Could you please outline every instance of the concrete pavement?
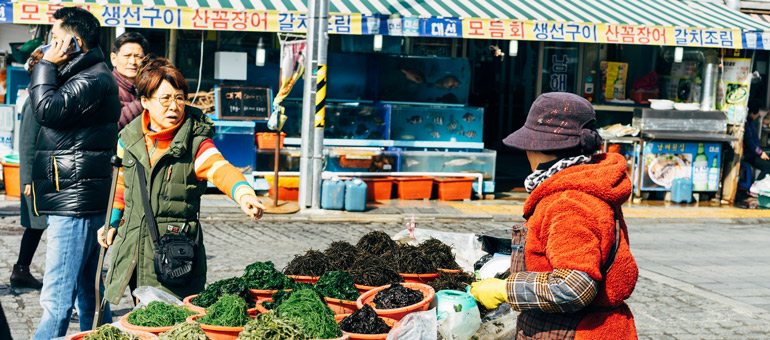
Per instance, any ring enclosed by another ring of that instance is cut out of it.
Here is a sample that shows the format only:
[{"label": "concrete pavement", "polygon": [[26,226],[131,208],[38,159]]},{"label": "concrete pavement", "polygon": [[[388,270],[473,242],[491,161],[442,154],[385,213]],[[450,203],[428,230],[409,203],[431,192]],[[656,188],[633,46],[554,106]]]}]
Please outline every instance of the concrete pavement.
[{"label": "concrete pavement", "polygon": [[[631,247],[640,268],[640,278],[634,293],[628,302],[635,317],[640,339],[764,339],[770,333],[770,249],[766,246],[770,238],[770,233],[764,211],[757,210],[744,214],[725,208],[655,207],[624,207],[628,219]],[[405,202],[391,201],[360,214],[340,212],[305,212],[289,216],[269,215],[256,224],[242,217],[237,206],[220,196],[206,195],[203,208],[204,236],[208,252],[209,282],[242,274],[243,267],[255,261],[272,260],[280,270],[294,256],[310,248],[323,249],[334,240],[354,242],[368,231],[377,229],[393,234],[403,229],[403,221],[415,212],[418,228],[475,233],[499,229],[508,229],[513,221],[521,221],[520,203],[515,201],[481,201],[446,203],[415,201]],[[0,297],[0,301],[10,321],[14,339],[29,339],[34,332],[41,314],[38,291],[10,288],[8,282],[11,269],[16,260],[22,232],[17,217],[0,218],[0,274]],[[42,276],[45,255],[45,234],[32,265],[32,272],[38,278]],[[113,308],[118,316],[131,309],[127,298]],[[70,333],[77,332],[77,323],[71,323]]]}]

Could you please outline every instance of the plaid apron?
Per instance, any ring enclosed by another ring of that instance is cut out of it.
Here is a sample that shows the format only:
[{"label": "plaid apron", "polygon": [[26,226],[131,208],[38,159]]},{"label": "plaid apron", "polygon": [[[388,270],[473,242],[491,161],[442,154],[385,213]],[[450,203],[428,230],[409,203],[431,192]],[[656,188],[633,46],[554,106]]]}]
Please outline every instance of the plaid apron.
[{"label": "plaid apron", "polygon": [[[539,311],[524,311],[519,314],[517,321],[517,340],[569,340],[574,339],[577,326],[587,312],[581,311],[573,313],[547,313]],[[513,226],[512,243],[511,272],[527,271],[524,256],[524,249],[528,227],[521,225]]]},{"label": "plaid apron", "polygon": [[[607,312],[615,309],[595,306],[588,306],[576,312],[570,313],[548,313],[540,311],[525,311],[520,313],[517,320],[517,340],[571,340],[575,338],[576,328],[585,315],[590,312]],[[524,251],[528,229],[525,225],[513,225],[512,235],[511,273],[515,272],[526,271],[525,256]],[[620,221],[622,214],[619,208],[613,208],[615,216],[615,244],[608,260],[600,269],[604,277],[613,264],[620,238]]]}]

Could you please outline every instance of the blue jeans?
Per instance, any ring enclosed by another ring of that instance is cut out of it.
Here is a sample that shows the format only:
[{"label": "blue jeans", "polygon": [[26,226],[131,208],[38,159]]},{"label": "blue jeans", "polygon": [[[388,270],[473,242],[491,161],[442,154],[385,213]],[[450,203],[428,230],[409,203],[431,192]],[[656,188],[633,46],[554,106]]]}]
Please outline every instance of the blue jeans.
[{"label": "blue jeans", "polygon": [[[48,226],[47,233],[47,249],[44,278],[40,301],[43,311],[42,318],[34,337],[35,340],[47,340],[66,335],[73,307],[77,304],[81,331],[90,330],[93,324],[95,310],[98,306],[95,300],[95,283],[100,247],[97,241],[97,230],[105,223],[105,215],[97,215],[85,217],[75,217],[52,215],[47,217]],[[103,317],[104,323],[112,323],[112,318],[108,306]],[[100,289],[103,295],[104,287],[100,280]]]}]

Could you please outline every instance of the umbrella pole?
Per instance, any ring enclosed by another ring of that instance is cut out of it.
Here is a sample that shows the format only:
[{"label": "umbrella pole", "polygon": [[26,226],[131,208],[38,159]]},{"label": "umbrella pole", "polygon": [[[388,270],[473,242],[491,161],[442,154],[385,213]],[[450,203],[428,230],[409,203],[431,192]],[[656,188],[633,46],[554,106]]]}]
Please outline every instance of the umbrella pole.
[{"label": "umbrella pole", "polygon": [[273,195],[273,207],[278,207],[278,203],[279,173],[280,151],[280,141],[281,133],[280,129],[276,131],[276,138],[274,160],[274,182],[273,186],[274,190]]}]

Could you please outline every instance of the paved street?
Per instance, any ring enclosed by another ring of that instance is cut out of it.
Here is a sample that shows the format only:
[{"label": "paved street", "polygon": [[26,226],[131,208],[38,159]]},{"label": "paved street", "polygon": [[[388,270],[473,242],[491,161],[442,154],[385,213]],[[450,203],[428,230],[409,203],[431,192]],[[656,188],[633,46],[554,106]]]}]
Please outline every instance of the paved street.
[{"label": "paved street", "polygon": [[[770,250],[767,246],[770,234],[766,219],[651,219],[629,218],[631,247],[640,267],[640,279],[629,304],[636,318],[637,328],[641,339],[766,339],[770,333]],[[312,222],[267,221],[257,224],[238,219],[238,215],[205,215],[205,241],[209,256],[209,282],[241,274],[243,268],[255,260],[272,260],[280,269],[295,255],[309,248],[322,249],[335,240],[354,242],[369,230],[380,229],[392,234],[404,228],[401,222],[372,223],[356,222]],[[22,231],[15,216],[0,219],[0,299],[8,317],[15,339],[30,339],[41,315],[38,291],[10,289],[8,284],[11,269],[16,260]],[[418,220],[418,228],[477,233],[510,227],[511,222],[491,219],[461,219],[444,222]],[[33,274],[39,278],[42,274],[45,255],[45,234],[32,267]],[[125,299],[114,310],[118,316],[130,310],[130,303]],[[77,324],[72,322],[69,333],[77,332]]]}]

